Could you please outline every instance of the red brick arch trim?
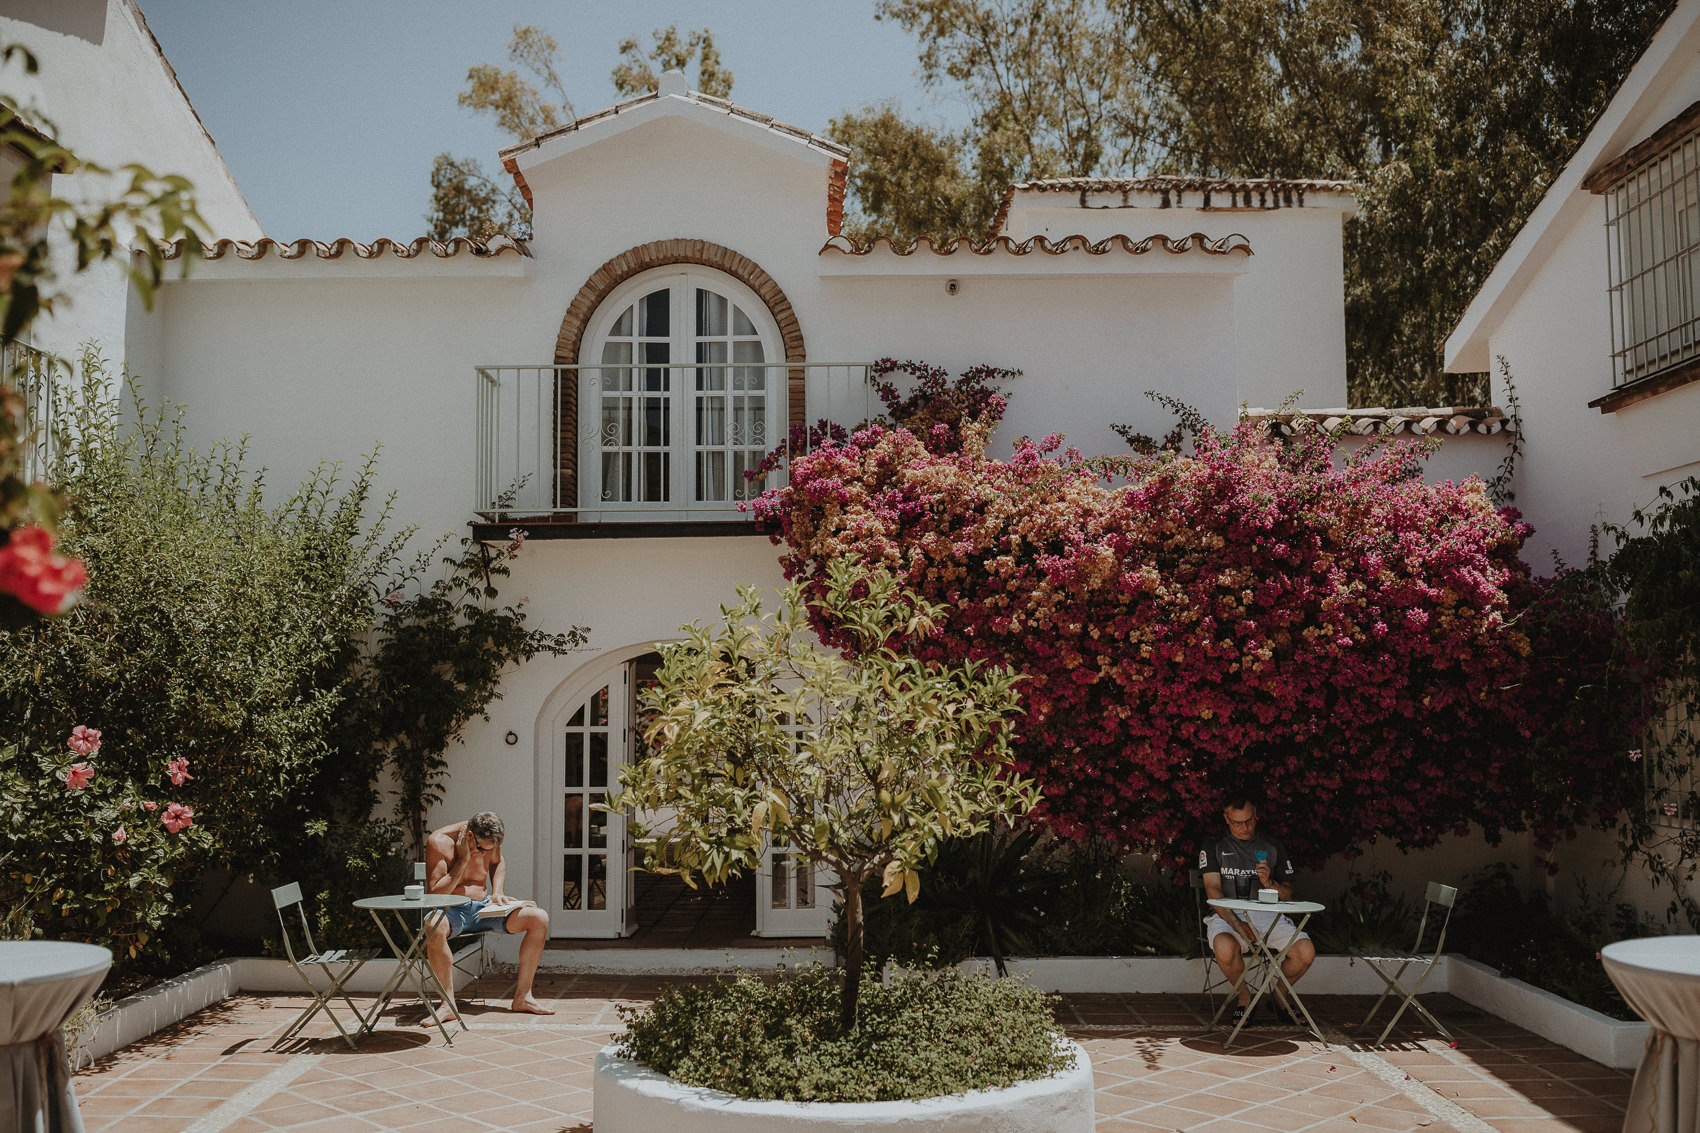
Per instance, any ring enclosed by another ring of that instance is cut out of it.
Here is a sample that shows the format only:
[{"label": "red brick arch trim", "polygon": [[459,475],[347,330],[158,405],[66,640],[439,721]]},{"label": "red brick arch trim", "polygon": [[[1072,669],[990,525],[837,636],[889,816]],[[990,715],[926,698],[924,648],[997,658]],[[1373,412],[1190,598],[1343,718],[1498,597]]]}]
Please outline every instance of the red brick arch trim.
[{"label": "red brick arch trim", "polygon": [[[788,424],[795,425],[805,421],[804,340],[794,308],[775,280],[753,260],[725,246],[703,240],[678,238],[654,241],[619,253],[593,272],[569,304],[557,336],[555,365],[576,365],[589,321],[603,301],[626,280],[651,269],[672,265],[693,265],[720,271],[750,288],[762,301],[777,325],[786,362],[797,366],[788,372]],[[578,434],[578,381],[560,380],[556,402],[561,406],[557,437],[557,507],[572,507],[577,505]]]}]

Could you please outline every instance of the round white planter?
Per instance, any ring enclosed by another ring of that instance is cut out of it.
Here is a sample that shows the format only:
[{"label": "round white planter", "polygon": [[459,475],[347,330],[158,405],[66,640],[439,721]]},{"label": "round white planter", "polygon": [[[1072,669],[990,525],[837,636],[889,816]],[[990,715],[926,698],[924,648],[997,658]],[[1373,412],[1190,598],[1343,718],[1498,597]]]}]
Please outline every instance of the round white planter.
[{"label": "round white planter", "polygon": [[864,1103],[818,1103],[744,1100],[720,1091],[683,1085],[636,1062],[618,1057],[612,1044],[597,1053],[592,1112],[597,1133],[764,1133],[784,1131],[901,1131],[921,1133],[1092,1133],[1095,1117],[1091,1064],[1087,1052],[1076,1043],[1066,1042],[1077,1058],[1074,1068],[1054,1077],[1023,1082],[1011,1087],[920,1100]]}]

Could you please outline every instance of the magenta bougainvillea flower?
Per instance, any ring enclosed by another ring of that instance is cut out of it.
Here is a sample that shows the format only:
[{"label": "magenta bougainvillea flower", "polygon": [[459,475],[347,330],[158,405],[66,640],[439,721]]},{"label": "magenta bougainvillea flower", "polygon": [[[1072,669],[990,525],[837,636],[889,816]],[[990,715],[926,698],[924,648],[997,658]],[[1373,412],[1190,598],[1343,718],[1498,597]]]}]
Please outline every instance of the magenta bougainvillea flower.
[{"label": "magenta bougainvillea flower", "polygon": [[[1605,605],[1576,601],[1574,588],[1534,579],[1518,557],[1529,528],[1489,500],[1480,482],[1424,484],[1419,443],[1389,444],[1339,462],[1324,436],[1274,442],[1254,426],[1200,433],[1190,454],[1169,447],[1110,462],[1082,460],[1052,439],[1018,442],[1010,460],[988,458],[984,445],[1001,405],[946,439],[881,425],[818,438],[818,448],[793,462],[788,486],[766,492],[752,507],[761,529],[783,546],[786,577],[818,583],[832,560],[849,557],[948,607],[948,620],[910,648],[923,658],[1004,664],[1024,674],[1015,770],[1035,776],[1046,794],[1038,816],[1061,836],[1103,835],[1178,866],[1219,822],[1224,793],[1242,786],[1265,798],[1265,817],[1303,859],[1352,852],[1378,837],[1412,848],[1478,824],[1488,837],[1530,828],[1547,844],[1585,821],[1608,821],[1637,787],[1622,755],[1636,722],[1633,703],[1613,722],[1575,710],[1580,690],[1602,685],[1606,659],[1623,654],[1621,629]],[[829,624],[816,623],[825,641],[843,644]]]}]

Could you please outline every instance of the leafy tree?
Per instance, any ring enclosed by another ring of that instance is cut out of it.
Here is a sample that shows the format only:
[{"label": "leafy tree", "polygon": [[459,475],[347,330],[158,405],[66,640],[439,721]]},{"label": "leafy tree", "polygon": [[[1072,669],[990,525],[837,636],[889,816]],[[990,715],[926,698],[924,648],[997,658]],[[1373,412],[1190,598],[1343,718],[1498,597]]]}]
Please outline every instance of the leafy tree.
[{"label": "leafy tree", "polygon": [[681,37],[674,23],[665,28],[652,31],[653,46],[647,57],[643,54],[637,36],[631,36],[621,41],[618,48],[621,60],[612,71],[612,81],[617,91],[624,97],[631,97],[658,89],[660,73],[674,69],[686,72],[694,59],[698,66],[697,90],[713,97],[730,98],[735,77],[724,65],[709,28],[694,30]]},{"label": "leafy tree", "polygon": [[[532,25],[515,25],[509,48],[510,69],[480,62],[469,69],[466,88],[457,96],[459,105],[494,117],[499,128],[519,143],[572,121],[577,115],[559,72],[559,43],[551,33]],[[485,241],[500,233],[527,240],[531,232],[530,209],[516,186],[505,176],[490,178],[477,158],[456,158],[444,152],[433,159],[430,202],[425,216],[429,237],[439,241],[462,235]],[[697,90],[719,97],[730,97],[734,75],[723,64],[708,28],[680,35],[675,24],[653,31],[654,46],[646,57],[635,36],[619,43],[620,61],[612,70],[612,80],[618,93],[626,98],[657,88],[659,72],[671,69],[686,70],[694,59],[698,64]]]},{"label": "leafy tree", "polygon": [[352,816],[368,815],[376,803],[375,773],[387,767],[398,782],[394,810],[417,856],[423,856],[426,809],[440,801],[448,748],[473,716],[487,717],[488,704],[500,698],[500,676],[515,663],[542,655],[558,656],[583,646],[589,631],[580,626],[558,634],[527,628],[522,606],[495,606],[497,580],[506,577],[525,540],[519,528],[499,551],[466,539],[459,555],[441,558],[446,571],[427,586],[422,584],[436,553],[421,555],[405,574],[391,582],[369,647],[354,661],[338,745],[361,769],[343,788],[344,809]]},{"label": "leafy tree", "polygon": [[[25,455],[42,437],[33,435],[26,413],[30,397],[45,394],[47,376],[41,362],[9,347],[23,336],[40,313],[54,308],[58,281],[54,250],[67,240],[78,273],[117,256],[124,259],[132,284],[150,308],[165,265],[157,240],[185,239],[185,272],[201,248],[200,227],[190,184],[182,177],[157,175],[137,164],[124,166],[113,196],[101,200],[98,192],[80,191],[78,201],[52,193],[52,177],[112,178],[113,171],[80,159],[53,139],[53,125],[15,108],[0,95],[0,146],[24,157],[10,183],[5,209],[0,209],[0,343],[4,343],[7,372],[0,374],[0,538],[0,625],[18,624],[42,613],[56,612],[64,598],[74,598],[83,576],[80,565],[52,551],[52,537],[62,500],[49,486],[25,480]],[[0,49],[0,63],[18,59],[25,74],[36,74],[40,65],[28,50],[11,44]],[[63,365],[49,359],[47,370]],[[132,241],[140,255],[129,254]]]},{"label": "leafy tree", "polygon": [[845,656],[821,651],[810,631],[800,588],[788,588],[776,616],[767,615],[756,592],[747,588],[716,629],[693,623],[685,641],[665,646],[657,685],[643,695],[650,755],[621,771],[622,792],[606,806],[629,812],[648,868],[718,883],[758,865],[765,840],[835,874],[847,935],[840,1018],[846,1033],[855,1028],[864,946],[862,885],[882,878],[885,895],[917,895],[920,874],[946,835],[972,835],[1031,808],[1037,797],[1030,782],[1007,772],[1015,679],[1007,670],[970,660],[941,664],[916,660],[904,644],[927,636],[943,614],[941,607],[905,594],[884,574],[864,575],[843,562],[828,567],[811,598],[842,627]]},{"label": "leafy tree", "polygon": [[106,736],[106,773],[143,782],[166,760],[190,759],[195,778],[180,796],[196,809],[211,841],[192,865],[264,870],[305,844],[304,824],[322,815],[324,777],[336,766],[330,736],[346,669],[372,618],[373,580],[384,571],[406,534],[387,537],[385,508],[369,515],[371,461],[344,485],[333,466],[317,469],[302,485],[268,507],[263,476],[248,468],[240,445],[219,445],[200,453],[188,446],[180,409],[118,404],[101,359],[90,347],[83,359],[81,385],[60,409],[68,437],[54,474],[69,500],[63,523],[64,544],[88,566],[85,599],[65,615],[0,634],[0,711],[10,723],[9,736],[42,751],[61,744],[76,724],[98,728]]},{"label": "leafy tree", "polygon": [[[966,133],[937,137],[935,149],[976,159],[945,162],[951,199],[977,199],[985,213],[1008,182],[1026,178],[1171,172],[1226,176],[1351,179],[1359,184],[1360,210],[1346,230],[1348,382],[1353,404],[1443,404],[1486,399],[1486,376],[1441,373],[1443,338],[1670,8],[1670,0],[1391,0],[1306,0],[1251,6],[1219,0],[884,0],[879,12],[918,36],[923,78],[967,99],[974,119]],[[906,185],[912,133],[937,134],[871,108],[834,121],[835,137],[857,149],[852,204],[857,235],[975,235],[961,219],[974,211],[908,203],[892,190]]]},{"label": "leafy tree", "polygon": [[999,200],[963,168],[968,144],[964,135],[905,120],[893,104],[879,104],[832,119],[827,134],[853,150],[846,189],[860,207],[846,220],[845,235],[865,244],[882,235],[905,245],[923,234],[935,240],[981,239],[988,230]]}]

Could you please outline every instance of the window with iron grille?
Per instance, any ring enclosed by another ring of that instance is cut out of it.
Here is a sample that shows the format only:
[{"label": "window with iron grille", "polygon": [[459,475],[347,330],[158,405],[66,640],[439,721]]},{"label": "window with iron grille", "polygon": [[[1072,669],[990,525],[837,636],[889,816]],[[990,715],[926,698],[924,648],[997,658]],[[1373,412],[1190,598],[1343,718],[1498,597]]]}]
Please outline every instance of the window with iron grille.
[{"label": "window with iron grille", "polygon": [[1613,385],[1622,386],[1667,371],[1700,355],[1700,181],[1700,128],[1694,129],[1605,188],[1612,336]]},{"label": "window with iron grille", "polygon": [[1654,826],[1681,831],[1700,829],[1700,777],[1696,765],[1696,740],[1700,730],[1700,697],[1691,684],[1667,691],[1663,711],[1653,719],[1648,729],[1646,769],[1648,813]]}]

